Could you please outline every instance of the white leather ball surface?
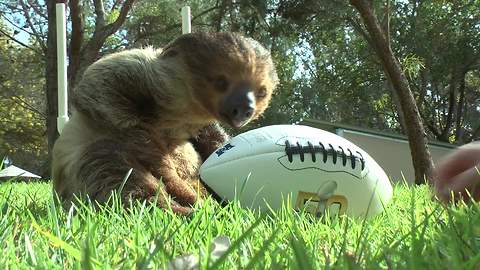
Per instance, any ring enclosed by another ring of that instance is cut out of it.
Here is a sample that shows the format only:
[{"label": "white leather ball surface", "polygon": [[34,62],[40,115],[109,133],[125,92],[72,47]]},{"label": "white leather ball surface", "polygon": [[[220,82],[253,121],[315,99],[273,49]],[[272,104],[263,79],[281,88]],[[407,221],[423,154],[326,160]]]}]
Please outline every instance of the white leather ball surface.
[{"label": "white leather ball surface", "polygon": [[363,150],[349,141],[335,134],[323,130],[301,125],[274,125],[260,128],[243,133],[233,138],[211,155],[200,167],[200,176],[203,182],[222,199],[230,200],[239,199],[242,206],[263,210],[268,209],[267,204],[274,210],[279,209],[284,202],[295,209],[307,211],[316,215],[323,215],[327,209],[332,214],[345,214],[358,217],[370,217],[382,212],[392,196],[392,187],[387,176],[381,167]]}]

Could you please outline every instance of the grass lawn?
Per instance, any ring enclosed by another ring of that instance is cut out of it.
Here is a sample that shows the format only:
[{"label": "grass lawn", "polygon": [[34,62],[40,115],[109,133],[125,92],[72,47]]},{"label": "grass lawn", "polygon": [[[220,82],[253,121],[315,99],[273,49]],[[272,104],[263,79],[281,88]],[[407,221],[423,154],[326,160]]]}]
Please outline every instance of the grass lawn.
[{"label": "grass lawn", "polygon": [[[445,207],[430,199],[431,195],[429,189],[421,186],[413,188],[400,185],[395,187],[393,199],[384,213],[365,222],[349,218],[317,219],[306,214],[296,213],[286,209],[267,215],[257,214],[233,204],[223,207],[212,201],[208,201],[190,218],[179,217],[154,207],[138,205],[127,211],[115,206],[94,210],[88,205],[80,206],[77,211],[65,211],[53,202],[51,191],[51,185],[47,183],[1,183],[0,188],[0,246],[3,251],[0,257],[0,269],[62,269],[66,268],[83,269],[165,269],[173,257],[192,253],[200,256],[200,268],[241,269],[453,269],[480,269],[480,212],[478,204],[462,205]],[[228,236],[232,243],[226,254],[214,263],[211,259],[209,250],[213,239],[222,235]]]}]

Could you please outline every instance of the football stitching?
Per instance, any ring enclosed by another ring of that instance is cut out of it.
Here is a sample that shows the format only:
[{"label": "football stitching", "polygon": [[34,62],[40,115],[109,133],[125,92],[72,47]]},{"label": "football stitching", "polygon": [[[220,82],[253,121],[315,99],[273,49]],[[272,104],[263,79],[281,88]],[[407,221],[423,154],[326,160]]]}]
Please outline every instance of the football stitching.
[{"label": "football stitching", "polygon": [[[319,146],[314,145],[309,141],[307,141],[308,146],[303,146],[297,141],[295,146],[291,145],[289,140],[285,140],[285,152],[287,155],[289,163],[293,162],[293,155],[300,154],[300,161],[304,162],[305,158],[305,154],[311,154],[313,162],[316,162],[316,158],[315,154],[319,153],[323,154],[323,162],[326,163],[328,155],[332,155],[333,159],[333,164],[337,165],[337,158],[339,154],[342,158],[342,164],[345,168],[347,161],[347,155],[345,151],[342,146],[337,146],[341,151],[336,151],[332,144],[328,143],[329,149],[326,149],[323,144],[319,141]],[[350,156],[351,164],[352,169],[355,169],[357,160],[361,162],[361,170],[363,171],[365,168],[365,161],[362,154],[358,151],[356,151],[360,157],[354,155],[350,149],[346,148]]]}]

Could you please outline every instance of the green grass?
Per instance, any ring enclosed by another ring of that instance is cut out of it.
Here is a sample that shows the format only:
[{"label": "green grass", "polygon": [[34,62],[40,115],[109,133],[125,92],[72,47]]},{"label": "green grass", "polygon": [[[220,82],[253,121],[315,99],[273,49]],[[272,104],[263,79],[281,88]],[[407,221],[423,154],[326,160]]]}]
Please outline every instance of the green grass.
[{"label": "green grass", "polygon": [[[127,211],[115,205],[95,210],[88,205],[79,206],[75,211],[65,211],[52,200],[50,183],[2,183],[0,187],[0,247],[3,252],[0,257],[0,269],[61,269],[65,268],[84,269],[165,269],[172,258],[189,253],[200,254],[200,268],[241,269],[449,269],[478,269],[480,265],[480,213],[478,204],[461,205],[445,207],[432,200],[428,187],[416,187],[396,186],[393,199],[384,213],[365,222],[348,218],[318,219],[286,209],[265,216],[241,208],[234,203],[222,208],[215,202],[208,200],[192,217],[186,218],[146,205],[138,205]],[[224,234],[231,239],[232,245],[225,256],[214,262],[207,256],[213,238]]]}]

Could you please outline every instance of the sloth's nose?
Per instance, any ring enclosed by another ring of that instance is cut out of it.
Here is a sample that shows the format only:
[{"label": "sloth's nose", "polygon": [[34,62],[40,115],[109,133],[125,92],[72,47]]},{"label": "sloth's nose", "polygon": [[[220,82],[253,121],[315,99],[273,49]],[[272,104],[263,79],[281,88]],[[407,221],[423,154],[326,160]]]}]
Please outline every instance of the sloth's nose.
[{"label": "sloth's nose", "polygon": [[234,91],[233,93],[226,97],[223,103],[222,110],[222,115],[227,118],[227,122],[233,127],[238,128],[246,124],[254,114],[255,106],[255,100],[253,92],[248,89],[246,90]]},{"label": "sloth's nose", "polygon": [[245,103],[247,104],[240,105],[236,107],[234,107],[231,111],[231,118],[235,120],[242,121],[250,118],[253,114],[254,110],[253,103]]}]

